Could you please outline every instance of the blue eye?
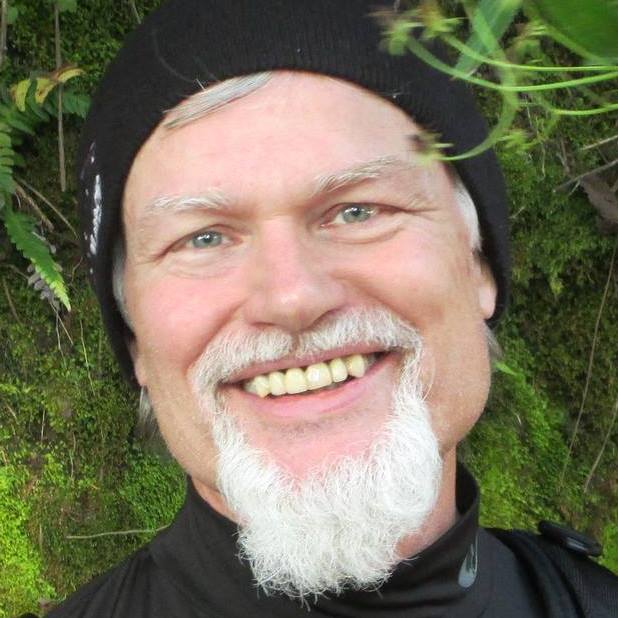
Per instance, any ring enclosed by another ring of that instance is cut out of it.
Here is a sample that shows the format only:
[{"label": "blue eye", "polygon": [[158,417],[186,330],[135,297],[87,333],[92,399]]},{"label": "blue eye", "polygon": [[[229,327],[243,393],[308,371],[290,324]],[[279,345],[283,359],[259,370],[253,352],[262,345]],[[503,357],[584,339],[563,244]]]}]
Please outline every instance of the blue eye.
[{"label": "blue eye", "polygon": [[365,204],[352,204],[341,209],[333,221],[337,223],[342,221],[346,223],[359,223],[368,220],[375,212],[375,208]]},{"label": "blue eye", "polygon": [[210,248],[215,247],[221,244],[223,240],[223,235],[219,232],[211,230],[207,230],[192,237],[189,241],[192,247],[200,249],[203,248]]}]

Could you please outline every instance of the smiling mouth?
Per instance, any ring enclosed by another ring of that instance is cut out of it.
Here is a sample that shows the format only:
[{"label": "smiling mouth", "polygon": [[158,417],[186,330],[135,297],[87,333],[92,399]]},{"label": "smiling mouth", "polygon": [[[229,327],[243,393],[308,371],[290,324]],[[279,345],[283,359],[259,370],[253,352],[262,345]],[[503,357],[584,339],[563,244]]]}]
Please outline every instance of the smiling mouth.
[{"label": "smiling mouth", "polygon": [[369,354],[356,354],[340,357],[302,367],[294,367],[281,371],[274,371],[256,376],[241,383],[243,390],[261,398],[291,395],[334,389],[351,380],[362,378],[368,370],[384,353],[380,352]]}]

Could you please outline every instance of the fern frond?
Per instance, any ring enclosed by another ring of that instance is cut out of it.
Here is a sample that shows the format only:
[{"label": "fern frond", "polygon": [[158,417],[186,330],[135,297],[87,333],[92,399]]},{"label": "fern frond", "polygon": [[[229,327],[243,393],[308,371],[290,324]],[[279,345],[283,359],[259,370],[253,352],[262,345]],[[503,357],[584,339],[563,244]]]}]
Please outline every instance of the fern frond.
[{"label": "fern frond", "polygon": [[60,271],[60,266],[53,260],[48,246],[34,232],[34,221],[28,216],[23,213],[14,211],[8,202],[4,204],[3,213],[4,221],[10,239],[19,250],[31,263],[36,271],[49,287],[55,295],[70,312],[71,308],[65,283]]},{"label": "fern frond", "polygon": [[90,97],[85,94],[66,89],[63,94],[63,109],[65,113],[73,114],[82,118],[86,117],[91,101]]}]

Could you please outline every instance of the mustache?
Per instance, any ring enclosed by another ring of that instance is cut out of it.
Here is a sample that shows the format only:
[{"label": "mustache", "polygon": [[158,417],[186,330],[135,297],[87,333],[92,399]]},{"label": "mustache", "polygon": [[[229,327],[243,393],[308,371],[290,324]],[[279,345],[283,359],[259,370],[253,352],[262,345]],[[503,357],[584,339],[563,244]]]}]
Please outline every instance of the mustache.
[{"label": "mustache", "polygon": [[214,392],[219,383],[226,381],[234,375],[257,363],[277,361],[290,356],[302,356],[321,353],[345,346],[365,344],[387,351],[399,349],[420,354],[422,347],[422,340],[417,330],[391,311],[380,307],[354,308],[332,316],[327,316],[318,322],[309,330],[298,333],[291,333],[275,327],[257,330],[230,332],[220,335],[211,341],[195,364],[191,378],[195,392],[199,397]]}]

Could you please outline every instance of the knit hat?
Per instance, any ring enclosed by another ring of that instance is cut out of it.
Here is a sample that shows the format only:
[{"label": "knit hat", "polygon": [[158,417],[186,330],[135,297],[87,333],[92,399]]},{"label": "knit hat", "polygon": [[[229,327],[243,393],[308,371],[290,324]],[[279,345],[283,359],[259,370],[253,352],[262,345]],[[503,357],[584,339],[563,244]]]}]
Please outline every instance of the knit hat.
[{"label": "knit hat", "polygon": [[[447,154],[460,154],[479,144],[487,136],[487,128],[466,85],[435,70],[411,54],[392,56],[383,48],[381,28],[374,15],[377,8],[393,8],[391,3],[381,7],[373,0],[170,0],[148,16],[127,40],[107,70],[96,93],[84,127],[77,160],[82,237],[91,281],[100,304],[103,320],[113,348],[127,377],[135,378],[127,344],[130,333],[114,299],[112,281],[113,252],[122,230],[121,206],[125,182],[137,152],[163,118],[165,112],[199,90],[228,78],[275,69],[304,70],[346,80],[369,90],[398,106],[423,128],[439,135],[439,141],[452,144]],[[497,306],[489,324],[495,324],[506,305],[510,272],[507,207],[504,183],[494,152],[489,152],[453,163],[476,206],[483,239],[482,250],[492,270],[498,289]]]}]

